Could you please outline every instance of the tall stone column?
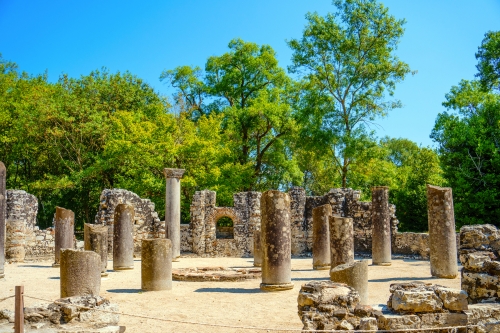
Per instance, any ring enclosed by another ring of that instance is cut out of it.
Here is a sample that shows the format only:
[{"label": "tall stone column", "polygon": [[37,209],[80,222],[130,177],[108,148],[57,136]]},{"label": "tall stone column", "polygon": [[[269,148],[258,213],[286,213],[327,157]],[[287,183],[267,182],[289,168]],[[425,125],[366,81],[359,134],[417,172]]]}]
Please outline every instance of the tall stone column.
[{"label": "tall stone column", "polygon": [[133,226],[135,214],[132,205],[120,204],[115,207],[114,219],[113,250],[113,270],[126,270],[134,268],[134,264],[133,255],[134,251],[133,236]]},{"label": "tall stone column", "polygon": [[313,209],[312,213],[313,217],[313,242],[312,246],[313,264],[313,269],[318,270],[323,270],[330,269],[331,264],[330,249],[329,217],[332,215],[332,205],[326,204]]},{"label": "tall stone column", "polygon": [[263,193],[261,197],[261,228],[262,258],[262,282],[259,289],[266,291],[278,291],[292,289],[294,284],[291,281],[291,251],[290,198],[288,194],[275,190],[270,190]]},{"label": "tall stone column", "polygon": [[170,239],[142,239],[141,254],[142,261],[141,266],[141,288],[147,291],[170,290],[172,289],[172,247]]},{"label": "tall stone column", "polygon": [[101,276],[107,276],[108,246],[108,227],[104,225],[86,224],[84,226],[84,250],[89,251],[93,251],[100,255],[101,259]]},{"label": "tall stone column", "polygon": [[99,255],[92,251],[80,251],[72,249],[61,249],[60,266],[60,288],[61,298],[76,296],[83,296],[87,295],[98,296],[99,294],[101,282],[101,259]]},{"label": "tall stone column", "polygon": [[351,218],[336,216],[329,216],[330,246],[331,268],[344,264],[351,263],[354,261],[354,236],[353,219]]},{"label": "tall stone column", "polygon": [[6,202],[6,168],[3,162],[0,161],[0,280],[4,278],[5,252],[6,222],[6,207],[7,209]]},{"label": "tall stone column", "polygon": [[428,214],[429,244],[430,250],[430,257],[431,275],[440,278],[454,278],[458,275],[457,254],[456,237],[453,200],[451,188],[444,188],[427,184]]},{"label": "tall stone column", "polygon": [[372,265],[378,265],[387,266],[391,265],[391,233],[390,216],[388,195],[389,188],[385,186],[372,187],[372,204],[371,208],[372,224]]},{"label": "tall stone column", "polygon": [[261,267],[262,265],[262,248],[261,235],[261,231],[260,229],[256,229],[253,234],[254,246],[253,250],[254,260],[253,265],[257,267]]},{"label": "tall stone column", "polygon": [[54,241],[55,239],[55,261],[52,267],[60,267],[60,251],[63,249],[70,249],[74,248],[74,212],[70,210],[60,207],[56,207],[55,219],[54,223],[55,233]]},{"label": "tall stone column", "polygon": [[171,240],[172,244],[172,257],[174,261],[177,261],[180,256],[180,225],[181,215],[180,194],[181,196],[180,187],[180,180],[186,170],[183,169],[164,168],[164,174],[166,178],[165,214],[166,238]]}]

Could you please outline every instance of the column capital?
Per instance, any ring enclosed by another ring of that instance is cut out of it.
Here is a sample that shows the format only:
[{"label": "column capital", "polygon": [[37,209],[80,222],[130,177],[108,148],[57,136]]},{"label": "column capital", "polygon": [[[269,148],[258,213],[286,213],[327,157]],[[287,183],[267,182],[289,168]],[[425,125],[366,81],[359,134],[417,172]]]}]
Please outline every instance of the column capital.
[{"label": "column capital", "polygon": [[164,174],[167,179],[170,178],[174,178],[181,179],[185,171],[185,169],[166,168],[164,168]]}]

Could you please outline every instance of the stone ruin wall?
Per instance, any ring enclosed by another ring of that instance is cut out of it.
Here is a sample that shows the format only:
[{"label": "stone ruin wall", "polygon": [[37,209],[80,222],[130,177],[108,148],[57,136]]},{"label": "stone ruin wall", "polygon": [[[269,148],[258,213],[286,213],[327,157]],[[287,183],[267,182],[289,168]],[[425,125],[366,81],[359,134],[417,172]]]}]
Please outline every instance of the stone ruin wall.
[{"label": "stone ruin wall", "polygon": [[[213,190],[197,191],[194,195],[190,209],[191,221],[189,226],[181,225],[181,249],[202,256],[250,256],[253,252],[253,231],[260,228],[260,192],[242,192],[234,195],[234,207],[216,207],[216,194]],[[360,202],[360,191],[349,189],[333,189],[323,196],[306,196],[304,188],[294,187],[288,191],[291,199],[291,246],[293,255],[300,255],[312,251],[312,209],[325,204],[331,205],[333,214],[338,214],[345,217],[352,217],[354,221],[355,245],[355,252],[371,252],[371,236],[372,232],[371,215],[371,202]],[[411,237],[399,235],[406,235],[397,232],[398,221],[395,214],[396,207],[391,204],[391,228],[393,235],[393,248],[397,254],[400,249],[402,254],[419,255],[427,259],[429,250],[427,234],[415,234]],[[216,239],[216,223],[218,219],[225,216],[229,217],[233,220],[234,228],[234,239]],[[411,245],[408,241],[414,241]]]},{"label": "stone ruin wall", "polygon": [[122,189],[104,189],[101,194],[99,208],[95,218],[95,224],[108,225],[108,252],[112,254],[113,242],[113,231],[115,207],[120,204],[127,204],[134,207],[134,252],[141,252],[141,239],[160,238],[165,238],[165,222],[159,219],[158,214],[155,210],[155,204],[148,199],[142,199],[136,194],[130,191]]},{"label": "stone ruin wall", "polygon": [[[216,192],[207,190],[197,192],[193,197],[190,211],[191,215],[191,224],[181,224],[181,251],[194,253],[201,256],[251,256],[253,252],[253,231],[260,228],[260,192],[242,192],[234,195],[234,207],[216,207]],[[303,188],[293,187],[289,192],[291,200],[292,253],[299,256],[312,250],[312,208],[329,203],[334,213],[354,218],[357,252],[371,252],[371,229],[370,202],[359,202],[360,192],[350,189],[333,189],[323,196],[306,196]],[[38,206],[37,198],[22,190],[7,190],[7,219],[25,221],[21,229],[8,233],[15,236],[10,244],[17,243],[25,246],[25,257],[40,259],[51,257],[54,252],[54,228],[40,230],[36,224],[36,217]],[[153,203],[147,199],[142,199],[134,193],[123,189],[104,189],[101,195],[99,209],[95,219],[95,224],[105,224],[112,227],[113,222],[114,208],[121,203],[131,204],[135,210],[134,233],[134,250],[140,253],[141,239],[165,237],[165,222],[159,220]],[[418,255],[424,258],[429,258],[428,233],[398,233],[395,206],[391,205],[392,216],[391,220],[393,233],[393,254]],[[230,217],[234,223],[234,239],[216,239],[216,221],[223,216]],[[83,246],[75,240],[75,248]],[[109,248],[112,249],[112,236]]]},{"label": "stone ruin wall", "polygon": [[460,231],[460,246],[459,255],[463,268],[461,272],[461,289],[467,292],[469,303],[500,303],[500,231],[493,225],[485,224],[487,225],[481,225],[463,226]]}]

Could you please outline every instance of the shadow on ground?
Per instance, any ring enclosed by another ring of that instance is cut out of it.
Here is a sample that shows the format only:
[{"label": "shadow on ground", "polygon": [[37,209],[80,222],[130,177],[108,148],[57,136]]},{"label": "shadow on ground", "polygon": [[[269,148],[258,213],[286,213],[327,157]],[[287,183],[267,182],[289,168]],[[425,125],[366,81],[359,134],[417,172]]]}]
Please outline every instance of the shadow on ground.
[{"label": "shadow on ground", "polygon": [[433,279],[433,277],[429,277],[405,277],[399,278],[395,277],[380,279],[371,279],[367,282],[389,282],[394,281],[392,282],[405,281],[409,281],[428,280]]},{"label": "shadow on ground", "polygon": [[253,289],[233,288],[200,288],[194,291],[197,292],[204,292],[225,293],[235,293],[239,294],[250,293],[259,293],[262,291],[258,288]]},{"label": "shadow on ground", "polygon": [[108,289],[107,292],[114,293],[130,293],[130,294],[134,293],[138,293],[145,292],[141,289]]},{"label": "shadow on ground", "polygon": [[37,268],[53,268],[52,266],[44,265],[20,265],[17,267],[22,267]]}]

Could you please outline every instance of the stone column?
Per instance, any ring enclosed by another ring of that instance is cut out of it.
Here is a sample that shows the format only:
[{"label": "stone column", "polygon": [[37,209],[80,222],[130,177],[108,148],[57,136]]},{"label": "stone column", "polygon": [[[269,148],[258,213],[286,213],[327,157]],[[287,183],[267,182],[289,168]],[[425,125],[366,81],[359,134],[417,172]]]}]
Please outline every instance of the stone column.
[{"label": "stone column", "polygon": [[354,238],[353,219],[351,218],[335,216],[329,216],[330,245],[331,269],[341,264],[352,263],[354,260]]},{"label": "stone column", "polygon": [[172,242],[168,239],[143,239],[141,249],[142,264],[141,265],[141,288],[147,291],[168,290],[172,290]]},{"label": "stone column", "polygon": [[294,284],[291,281],[291,248],[290,211],[290,198],[288,194],[275,190],[270,190],[263,193],[261,197],[261,229],[262,259],[262,282],[259,289],[266,291],[278,291],[292,289]]},{"label": "stone column", "polygon": [[164,168],[164,174],[166,178],[165,215],[166,238],[171,240],[172,244],[172,257],[174,261],[177,261],[180,256],[180,223],[181,215],[180,194],[181,196],[180,187],[180,180],[186,170],[183,169]]},{"label": "stone column", "polygon": [[89,251],[93,251],[100,255],[101,259],[101,276],[108,276],[107,272],[108,250],[108,227],[104,225],[86,224],[84,226],[84,250]]},{"label": "stone column", "polygon": [[24,221],[20,220],[16,220],[8,219],[6,222],[6,229],[5,252],[5,257],[10,261],[19,262],[23,262],[25,257],[25,242],[26,226]]},{"label": "stone column", "polygon": [[55,219],[54,223],[55,233],[54,241],[55,239],[55,261],[52,267],[59,267],[60,263],[60,251],[67,248],[71,249],[74,248],[74,212],[70,210],[60,207],[56,207]]},{"label": "stone column", "polygon": [[390,216],[388,196],[389,187],[384,186],[372,187],[372,204],[371,208],[372,224],[372,265],[378,265],[387,266],[391,265],[391,233]]},{"label": "stone column", "polygon": [[101,259],[99,255],[92,251],[80,251],[72,249],[62,249],[60,259],[60,288],[61,298],[76,296],[83,296],[88,295],[95,296],[99,295],[101,280]]},{"label": "stone column", "polygon": [[6,216],[6,168],[3,162],[0,161],[0,280],[4,279],[5,252],[5,248]]},{"label": "stone column", "polygon": [[125,270],[134,268],[134,262],[133,257],[134,251],[133,236],[134,208],[130,205],[120,204],[115,207],[114,219],[113,250],[113,270]]},{"label": "stone column", "polygon": [[318,270],[323,270],[330,269],[331,264],[330,249],[329,217],[332,215],[332,205],[326,204],[313,209],[312,213],[313,217],[313,242],[312,246],[313,264],[313,269]]},{"label": "stone column", "polygon": [[330,280],[334,282],[344,283],[352,287],[359,293],[360,299],[360,304],[368,305],[368,260],[363,260],[351,263],[339,265],[331,269],[330,274]]},{"label": "stone column", "polygon": [[262,266],[262,248],[261,235],[261,231],[260,229],[256,229],[253,234],[254,246],[253,252],[254,258],[253,266],[260,267]]},{"label": "stone column", "polygon": [[454,278],[458,275],[457,254],[456,237],[452,189],[429,185],[427,185],[428,213],[429,244],[430,252],[430,257],[431,275],[440,278]]}]

